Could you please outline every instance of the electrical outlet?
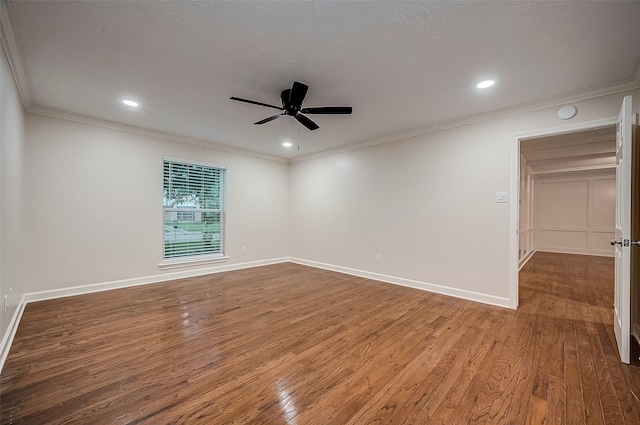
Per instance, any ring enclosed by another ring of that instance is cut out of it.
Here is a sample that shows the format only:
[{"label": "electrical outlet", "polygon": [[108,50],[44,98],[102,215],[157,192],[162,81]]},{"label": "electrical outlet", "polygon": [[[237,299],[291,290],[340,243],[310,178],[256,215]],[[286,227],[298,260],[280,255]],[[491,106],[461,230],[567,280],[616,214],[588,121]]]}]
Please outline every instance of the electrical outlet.
[{"label": "electrical outlet", "polygon": [[376,254],[376,261],[377,263],[381,263],[382,261],[382,255],[380,254]]}]

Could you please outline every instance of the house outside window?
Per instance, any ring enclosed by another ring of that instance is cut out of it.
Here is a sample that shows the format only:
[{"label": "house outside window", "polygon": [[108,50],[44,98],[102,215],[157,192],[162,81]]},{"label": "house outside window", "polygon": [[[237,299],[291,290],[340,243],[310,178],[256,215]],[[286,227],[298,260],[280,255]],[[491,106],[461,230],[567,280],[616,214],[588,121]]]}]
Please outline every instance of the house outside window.
[{"label": "house outside window", "polygon": [[164,176],[163,189],[164,259],[193,259],[224,256],[224,185],[225,169],[204,164],[181,160],[165,158],[164,163]]}]

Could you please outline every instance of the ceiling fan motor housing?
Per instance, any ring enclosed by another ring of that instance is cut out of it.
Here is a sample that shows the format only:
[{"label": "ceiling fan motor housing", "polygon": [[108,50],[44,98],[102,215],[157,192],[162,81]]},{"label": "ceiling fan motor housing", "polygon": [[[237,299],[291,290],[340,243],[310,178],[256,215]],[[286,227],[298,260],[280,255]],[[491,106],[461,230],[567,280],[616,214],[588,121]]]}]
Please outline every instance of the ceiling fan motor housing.
[{"label": "ceiling fan motor housing", "polygon": [[284,110],[285,115],[296,116],[300,109],[298,106],[298,108],[290,103],[290,99],[291,89],[285,89],[281,92],[281,96],[282,106]]}]

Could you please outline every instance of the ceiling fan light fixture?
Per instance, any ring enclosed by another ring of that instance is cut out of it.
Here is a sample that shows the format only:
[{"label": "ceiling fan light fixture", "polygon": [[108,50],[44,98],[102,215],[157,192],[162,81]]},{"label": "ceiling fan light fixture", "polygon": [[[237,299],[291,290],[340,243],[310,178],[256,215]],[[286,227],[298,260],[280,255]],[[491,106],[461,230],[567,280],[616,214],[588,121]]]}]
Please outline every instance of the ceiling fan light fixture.
[{"label": "ceiling fan light fixture", "polygon": [[496,81],[492,80],[486,80],[479,82],[476,86],[477,88],[482,89],[488,88],[494,85]]}]

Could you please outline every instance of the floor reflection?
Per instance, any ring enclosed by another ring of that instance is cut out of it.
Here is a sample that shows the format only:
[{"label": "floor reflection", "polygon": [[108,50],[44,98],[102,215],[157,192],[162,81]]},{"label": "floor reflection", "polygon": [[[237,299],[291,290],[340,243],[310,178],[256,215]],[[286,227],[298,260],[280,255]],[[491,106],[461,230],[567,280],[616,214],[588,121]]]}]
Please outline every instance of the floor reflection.
[{"label": "floor reflection", "polygon": [[285,380],[279,379],[274,382],[275,389],[278,395],[279,403],[285,418],[288,424],[293,425],[297,424],[296,418],[298,414],[298,412],[290,393],[287,388],[288,387]]}]

